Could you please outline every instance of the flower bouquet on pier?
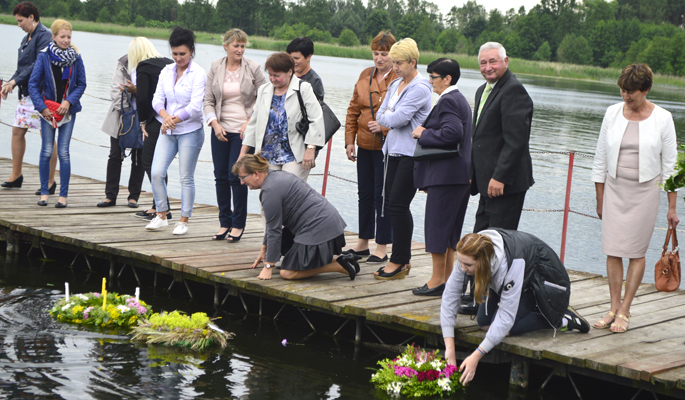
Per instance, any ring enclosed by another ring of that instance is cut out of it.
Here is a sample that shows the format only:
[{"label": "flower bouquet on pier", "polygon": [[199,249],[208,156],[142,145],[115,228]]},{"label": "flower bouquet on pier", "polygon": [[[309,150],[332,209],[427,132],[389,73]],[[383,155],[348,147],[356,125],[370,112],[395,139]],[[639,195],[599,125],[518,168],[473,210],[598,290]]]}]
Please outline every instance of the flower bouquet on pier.
[{"label": "flower bouquet on pier", "polygon": [[190,316],[184,315],[177,311],[152,314],[148,319],[139,321],[138,326],[134,328],[132,340],[144,341],[148,344],[161,344],[169,346],[178,346],[200,351],[216,345],[222,348],[227,346],[227,340],[233,337],[233,333],[224,331],[211,323],[211,319],[204,313],[195,313]]},{"label": "flower bouquet on pier", "polygon": [[378,362],[381,367],[376,373],[372,375],[371,381],[377,389],[385,391],[390,395],[397,397],[401,394],[408,397],[432,396],[450,394],[456,390],[465,388],[459,381],[461,375],[456,366],[447,365],[446,361],[438,356],[439,351],[428,352],[415,345],[407,345],[407,350],[395,359],[385,359]]}]

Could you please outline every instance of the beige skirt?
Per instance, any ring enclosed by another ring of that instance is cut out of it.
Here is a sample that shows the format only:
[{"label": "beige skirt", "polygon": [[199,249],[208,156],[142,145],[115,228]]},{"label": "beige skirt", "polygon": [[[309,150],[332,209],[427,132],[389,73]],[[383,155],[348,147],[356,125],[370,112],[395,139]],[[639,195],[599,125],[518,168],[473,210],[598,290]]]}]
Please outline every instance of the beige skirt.
[{"label": "beige skirt", "polygon": [[645,256],[653,233],[658,213],[660,198],[660,188],[661,174],[648,182],[638,183],[638,168],[625,168],[619,166],[617,170],[617,178],[613,179],[607,174],[605,186],[602,215],[602,250],[605,255],[626,258],[641,258]]}]

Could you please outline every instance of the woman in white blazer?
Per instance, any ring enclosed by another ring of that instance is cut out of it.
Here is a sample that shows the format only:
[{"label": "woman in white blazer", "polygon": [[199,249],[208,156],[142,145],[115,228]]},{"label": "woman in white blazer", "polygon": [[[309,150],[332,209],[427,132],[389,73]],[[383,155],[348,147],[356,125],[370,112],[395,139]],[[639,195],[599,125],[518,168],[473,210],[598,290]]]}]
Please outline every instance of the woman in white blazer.
[{"label": "woman in white blazer", "polygon": [[[596,187],[597,213],[602,220],[602,250],[607,256],[607,272],[611,302],[609,313],[592,325],[599,330],[608,328],[615,333],[627,332],[630,319],[630,306],[643,277],[646,263],[645,257],[655,225],[660,201],[660,183],[664,183],[673,174],[677,156],[676,133],[671,113],[645,99],[653,83],[651,68],[645,64],[633,64],[624,68],[617,82],[624,102],[609,107],[602,123],[591,175]],[[676,211],[676,192],[668,192],[667,197],[669,206],[667,217],[669,228],[675,228],[679,222]],[[629,259],[624,296],[621,300],[621,290],[623,283],[623,258]]]},{"label": "woman in white blazer", "polygon": [[[263,157],[269,162],[271,170],[286,170],[306,180],[314,165],[316,147],[323,147],[325,143],[323,112],[310,84],[294,76],[294,61],[290,55],[283,52],[271,54],[264,65],[269,75],[270,82],[259,88],[253,114],[246,128],[240,156],[253,150],[257,155],[261,152]],[[301,94],[309,122],[309,128],[305,137],[296,130],[296,124],[302,120],[302,114],[297,91]]]}]

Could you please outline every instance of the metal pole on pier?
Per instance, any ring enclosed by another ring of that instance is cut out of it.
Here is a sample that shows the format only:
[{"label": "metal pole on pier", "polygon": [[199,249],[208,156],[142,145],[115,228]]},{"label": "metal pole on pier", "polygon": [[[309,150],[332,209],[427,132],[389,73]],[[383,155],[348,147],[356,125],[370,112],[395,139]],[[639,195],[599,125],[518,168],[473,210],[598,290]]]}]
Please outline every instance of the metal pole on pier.
[{"label": "metal pole on pier", "polygon": [[569,154],[569,160],[567,178],[566,194],[565,201],[563,219],[562,236],[560,256],[560,259],[562,263],[564,262],[566,241],[566,237],[568,224],[568,219],[571,189],[572,179],[574,160],[574,152],[571,151]]}]

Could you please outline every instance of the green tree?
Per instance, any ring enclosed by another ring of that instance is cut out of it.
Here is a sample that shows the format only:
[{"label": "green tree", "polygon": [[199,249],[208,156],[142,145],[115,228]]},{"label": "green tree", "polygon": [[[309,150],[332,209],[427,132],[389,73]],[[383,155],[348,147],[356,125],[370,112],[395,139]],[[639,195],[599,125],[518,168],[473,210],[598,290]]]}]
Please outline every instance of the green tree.
[{"label": "green tree", "polygon": [[561,62],[574,64],[587,65],[591,64],[592,60],[592,50],[587,40],[584,36],[577,36],[573,34],[569,34],[564,39],[559,46],[557,50],[557,56],[559,61]]},{"label": "green tree", "polygon": [[551,48],[548,42],[546,40],[538,49],[535,53],[532,58],[533,60],[544,61],[550,61],[551,59],[552,51],[551,53]]},{"label": "green tree", "polygon": [[436,51],[442,53],[447,53],[466,54],[469,52],[470,44],[468,40],[459,32],[453,28],[442,30],[436,40]]},{"label": "green tree", "polygon": [[111,13],[106,8],[102,8],[98,14],[96,21],[100,23],[107,23],[111,22]]},{"label": "green tree", "polygon": [[284,21],[286,13],[286,8],[283,0],[258,0],[257,11],[255,15],[255,34],[268,35],[272,32],[274,28],[279,26]]},{"label": "green tree", "polygon": [[385,10],[380,9],[376,9],[369,15],[364,23],[364,27],[363,31],[365,36],[375,37],[379,32],[388,29],[393,30],[393,24],[390,18],[389,12]]},{"label": "green tree", "polygon": [[426,16],[421,23],[417,29],[413,37],[416,42],[419,49],[426,51],[430,51],[434,50],[436,41],[438,36],[438,32],[434,27],[429,17]]},{"label": "green tree", "polygon": [[146,26],[146,22],[145,18],[140,15],[137,15],[135,19],[134,24],[137,27],[144,27]]},{"label": "green tree", "polygon": [[[641,51],[638,55],[637,60],[639,62],[648,64],[653,71],[662,73],[663,74],[673,74],[674,71],[672,63],[674,60],[674,50],[670,39],[663,37],[657,37],[652,39],[648,46]],[[677,50],[682,52],[682,48]]]},{"label": "green tree", "polygon": [[316,28],[313,28],[307,32],[306,36],[310,38],[315,42],[329,43],[333,43],[335,42],[330,32],[326,31],[324,32]]},{"label": "green tree", "polygon": [[339,38],[338,39],[338,43],[342,46],[355,46],[359,45],[359,41],[357,37],[352,30],[348,29],[344,29],[341,33]]},{"label": "green tree", "polygon": [[395,35],[398,39],[405,38],[414,38],[416,32],[423,21],[425,17],[420,14],[416,13],[406,13],[402,18],[397,24],[395,31]]}]

